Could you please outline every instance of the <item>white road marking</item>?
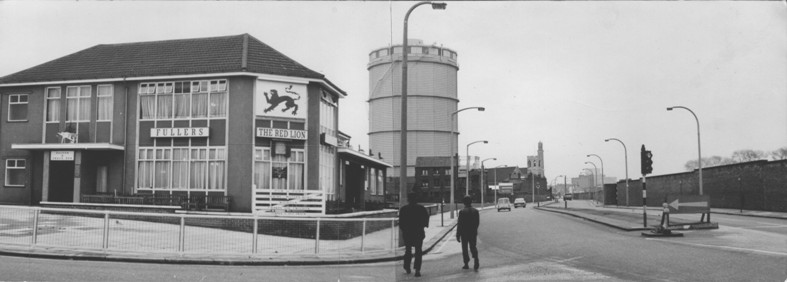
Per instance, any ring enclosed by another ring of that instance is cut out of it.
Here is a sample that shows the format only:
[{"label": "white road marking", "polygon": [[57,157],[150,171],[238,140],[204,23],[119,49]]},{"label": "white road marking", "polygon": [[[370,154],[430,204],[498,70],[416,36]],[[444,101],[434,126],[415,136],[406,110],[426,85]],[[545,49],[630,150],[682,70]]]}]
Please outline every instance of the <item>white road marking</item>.
[{"label": "white road marking", "polygon": [[779,256],[787,256],[787,253],[779,252],[766,251],[754,249],[727,246],[713,245],[702,244],[685,242],[668,240],[662,239],[650,238],[646,238],[646,240],[652,240],[671,243],[687,245],[703,247],[723,249],[751,252]]}]

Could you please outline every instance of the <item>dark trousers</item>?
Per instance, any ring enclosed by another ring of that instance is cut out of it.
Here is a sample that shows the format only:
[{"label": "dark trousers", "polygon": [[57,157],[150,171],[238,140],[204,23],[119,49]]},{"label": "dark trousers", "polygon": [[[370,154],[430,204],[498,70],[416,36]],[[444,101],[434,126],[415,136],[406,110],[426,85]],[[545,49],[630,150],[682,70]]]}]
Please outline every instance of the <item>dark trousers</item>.
[{"label": "dark trousers", "polygon": [[404,263],[404,267],[406,270],[410,270],[410,265],[413,257],[412,248],[416,249],[414,254],[415,260],[413,266],[416,272],[419,272],[421,268],[422,256],[422,249],[423,239],[418,240],[417,238],[412,240],[406,240],[405,245]]},{"label": "dark trousers", "polygon": [[477,241],[477,235],[463,235],[461,237],[462,249],[463,259],[465,266],[470,261],[470,257],[468,254],[468,244],[473,258],[478,259],[478,253],[476,245]]}]

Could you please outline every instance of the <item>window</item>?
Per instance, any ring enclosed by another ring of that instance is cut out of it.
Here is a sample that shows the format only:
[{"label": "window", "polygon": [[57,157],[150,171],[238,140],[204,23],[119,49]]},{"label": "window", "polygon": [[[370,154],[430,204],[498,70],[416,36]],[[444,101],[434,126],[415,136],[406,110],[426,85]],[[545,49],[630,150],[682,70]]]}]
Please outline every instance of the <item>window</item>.
[{"label": "window", "polygon": [[10,94],[9,97],[8,121],[27,121],[28,103],[28,94]]},{"label": "window", "polygon": [[384,195],[384,187],[383,176],[384,172],[382,170],[378,170],[377,177],[377,181],[378,195]]},{"label": "window", "polygon": [[289,157],[283,154],[271,154],[271,148],[265,147],[260,147],[255,149],[255,162],[254,185],[259,189],[296,190],[304,190],[304,185],[305,151],[302,149],[291,149]]},{"label": "window", "polygon": [[97,121],[111,121],[113,112],[113,85],[99,85],[97,89],[98,91],[97,95],[98,101],[98,114]]},{"label": "window", "polygon": [[428,176],[428,170],[424,169],[422,170],[421,171],[421,175],[424,176]]},{"label": "window", "polygon": [[221,118],[227,115],[228,84],[227,80],[203,80],[199,81],[181,81],[173,82],[141,83],[138,91],[140,98],[140,119],[178,119],[201,118]]},{"label": "window", "polygon": [[377,170],[373,168],[369,168],[369,173],[367,182],[370,184],[369,190],[371,195],[376,195],[377,193],[377,183],[376,178]]},{"label": "window", "polygon": [[86,122],[90,121],[91,103],[90,105],[91,86],[71,86],[67,88],[67,96],[66,94],[67,102],[67,122]]},{"label": "window", "polygon": [[8,159],[6,161],[5,182],[5,186],[21,187],[25,187],[25,171],[26,161],[23,159]]},{"label": "window", "polygon": [[60,122],[61,96],[61,88],[46,88],[46,122]]},{"label": "window", "polygon": [[428,188],[429,184],[428,180],[422,180],[421,184],[421,188]]},{"label": "window", "polygon": [[333,146],[320,145],[320,185],[319,189],[320,189],[326,193],[326,195],[331,195],[335,194],[335,181],[336,159],[336,148],[332,147]]},{"label": "window", "polygon": [[139,148],[137,187],[145,189],[202,190],[226,190],[226,184],[226,152],[225,148],[208,147],[196,148],[162,148]]}]

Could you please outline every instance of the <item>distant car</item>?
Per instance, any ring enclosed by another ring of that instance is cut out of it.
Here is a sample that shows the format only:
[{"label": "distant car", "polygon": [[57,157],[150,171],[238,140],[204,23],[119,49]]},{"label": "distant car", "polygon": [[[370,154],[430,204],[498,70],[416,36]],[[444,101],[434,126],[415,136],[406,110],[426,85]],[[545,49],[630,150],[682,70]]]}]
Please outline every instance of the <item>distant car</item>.
[{"label": "distant car", "polygon": [[524,208],[526,207],[526,202],[524,198],[516,198],[514,201],[514,208],[518,208],[516,207],[520,206]]},{"label": "distant car", "polygon": [[563,196],[564,200],[565,201],[572,200],[572,194],[567,194]]},{"label": "distant car", "polygon": [[498,212],[503,209],[508,209],[506,210],[511,211],[511,204],[509,199],[507,198],[499,198],[496,207]]}]

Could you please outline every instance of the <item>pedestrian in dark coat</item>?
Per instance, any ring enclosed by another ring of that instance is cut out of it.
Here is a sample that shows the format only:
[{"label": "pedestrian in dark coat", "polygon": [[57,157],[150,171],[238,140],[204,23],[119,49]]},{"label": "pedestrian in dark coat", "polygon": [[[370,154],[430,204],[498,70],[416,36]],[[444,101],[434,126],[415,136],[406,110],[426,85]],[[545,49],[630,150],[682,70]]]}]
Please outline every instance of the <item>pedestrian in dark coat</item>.
[{"label": "pedestrian in dark coat", "polygon": [[468,263],[470,259],[468,252],[468,245],[474,261],[474,270],[478,270],[479,266],[479,262],[478,253],[476,245],[477,241],[477,232],[480,221],[479,211],[471,206],[472,200],[471,196],[464,196],[463,201],[465,207],[459,211],[458,221],[456,235],[457,241],[462,243],[463,260],[464,264],[463,269],[468,269]]},{"label": "pedestrian in dark coat", "polygon": [[428,227],[429,219],[429,214],[425,207],[417,204],[417,198],[415,192],[408,194],[408,204],[400,208],[399,215],[399,226],[402,232],[405,246],[404,267],[407,274],[411,273],[411,261],[413,257],[412,249],[415,249],[413,269],[415,269],[415,277],[421,277],[420,273],[422,257],[422,246],[425,235],[424,228]]}]

